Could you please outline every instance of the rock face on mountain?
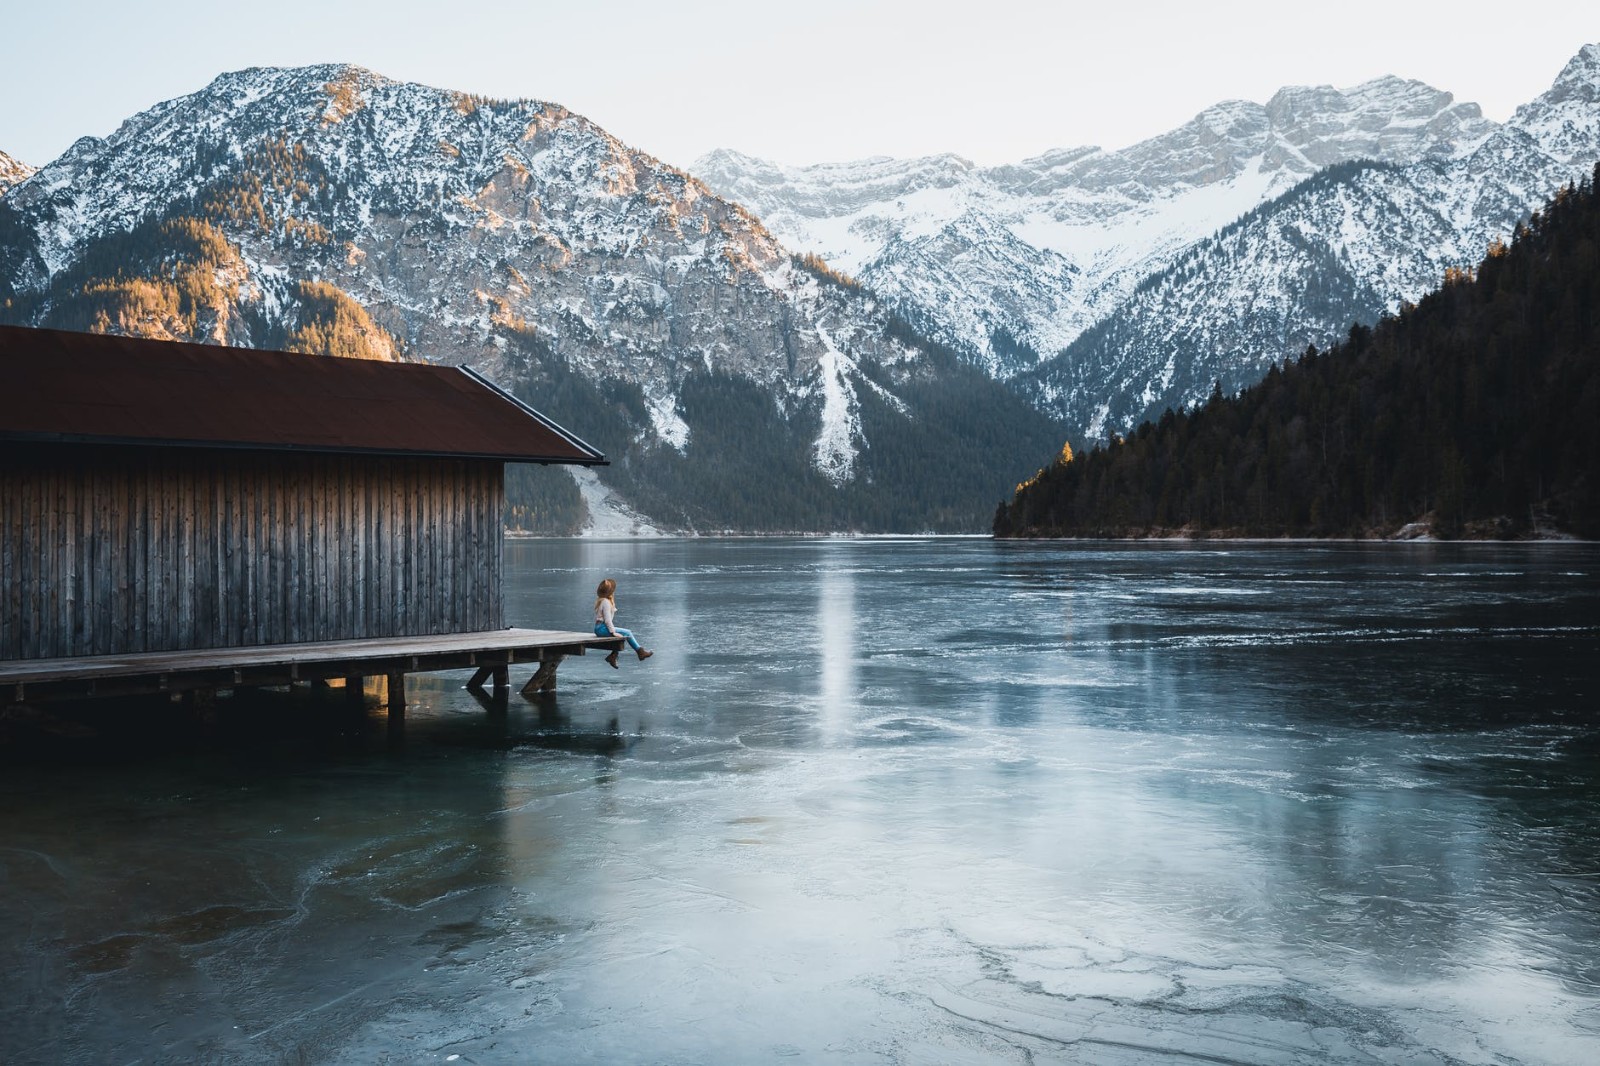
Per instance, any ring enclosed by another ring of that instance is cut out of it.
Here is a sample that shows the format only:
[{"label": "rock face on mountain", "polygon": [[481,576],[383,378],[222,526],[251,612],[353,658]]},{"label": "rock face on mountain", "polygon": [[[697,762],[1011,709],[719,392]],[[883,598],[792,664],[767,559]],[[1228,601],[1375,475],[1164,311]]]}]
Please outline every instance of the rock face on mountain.
[{"label": "rock face on mountain", "polygon": [[0,152],[0,196],[2,196],[11,188],[25,180],[34,173],[34,168],[18,160],[4,152]]},{"label": "rock face on mountain", "polygon": [[1323,345],[1434,287],[1448,268],[1466,268],[1560,186],[1583,176],[1600,155],[1600,46],[1589,45],[1566,66],[1550,91],[1521,108],[1503,127],[1484,118],[1478,108],[1418,82],[1386,77],[1348,89],[1286,87],[1264,105],[1237,101],[1216,105],[1170,133],[1115,152],[1086,148],[1055,152],[1011,166],[981,168],[953,157],[785,168],[722,151],[703,158],[693,168],[713,187],[752,208],[791,247],[819,253],[919,325],[1066,421],[1079,439],[1095,439],[1206,395],[1217,380],[1236,388],[1309,344]]},{"label": "rock face on mountain", "polygon": [[[999,494],[1058,444],[1059,426],[893,318],[879,300],[823,269],[796,261],[747,210],[712,194],[696,179],[618,141],[590,121],[547,102],[489,100],[388,80],[357,67],[245,70],[131,118],[108,139],[85,138],[0,199],[0,302],[9,321],[361,356],[467,363],[512,387],[607,451],[616,464],[600,476],[658,524],[685,528],[982,529]],[[540,527],[567,525],[580,508],[571,482],[533,478],[525,508]]]}]

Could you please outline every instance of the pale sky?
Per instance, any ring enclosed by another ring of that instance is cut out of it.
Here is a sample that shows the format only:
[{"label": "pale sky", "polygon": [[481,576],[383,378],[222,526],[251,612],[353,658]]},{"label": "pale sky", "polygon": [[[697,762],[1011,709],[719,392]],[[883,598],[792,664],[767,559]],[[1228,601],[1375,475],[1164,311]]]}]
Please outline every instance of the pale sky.
[{"label": "pale sky", "polygon": [[563,103],[635,146],[682,167],[714,147],[728,147],[791,164],[953,152],[989,165],[1085,143],[1115,149],[1177,126],[1211,103],[1232,97],[1263,101],[1284,84],[1352,85],[1386,73],[1415,78],[1477,103],[1496,121],[1543,90],[1584,42],[1600,41],[1600,7],[1592,0],[1509,3],[1342,0],[1334,3],[1114,0],[1091,4],[1012,0],[874,0],[611,2],[392,0],[379,3],[195,0],[89,2],[18,0],[0,23],[0,149],[36,166],[50,161],[81,135],[107,135],[127,116],[165,99],[199,90],[221,72],[253,66],[349,61],[396,79],[500,97],[529,97]]}]

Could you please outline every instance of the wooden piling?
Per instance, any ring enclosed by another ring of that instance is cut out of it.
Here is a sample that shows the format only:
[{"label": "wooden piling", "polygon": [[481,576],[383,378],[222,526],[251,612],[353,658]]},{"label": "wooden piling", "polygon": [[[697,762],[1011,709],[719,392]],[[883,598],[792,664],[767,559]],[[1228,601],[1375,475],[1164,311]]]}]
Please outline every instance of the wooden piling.
[{"label": "wooden piling", "polygon": [[556,690],[556,671],[565,656],[559,653],[553,653],[542,659],[539,667],[521,691],[522,696],[529,697],[541,694],[553,694]]}]

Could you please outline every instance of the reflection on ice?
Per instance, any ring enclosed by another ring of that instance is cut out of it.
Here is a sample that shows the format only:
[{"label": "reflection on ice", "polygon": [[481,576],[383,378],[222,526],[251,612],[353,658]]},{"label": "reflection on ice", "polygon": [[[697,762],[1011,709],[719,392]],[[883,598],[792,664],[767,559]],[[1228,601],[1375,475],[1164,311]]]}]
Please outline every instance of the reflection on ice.
[{"label": "reflection on ice", "polygon": [[823,744],[834,744],[840,740],[856,710],[856,680],[854,662],[857,646],[872,646],[889,635],[858,629],[855,608],[855,574],[847,569],[826,565],[817,578],[817,606],[815,614],[819,640],[820,699],[818,721]]}]

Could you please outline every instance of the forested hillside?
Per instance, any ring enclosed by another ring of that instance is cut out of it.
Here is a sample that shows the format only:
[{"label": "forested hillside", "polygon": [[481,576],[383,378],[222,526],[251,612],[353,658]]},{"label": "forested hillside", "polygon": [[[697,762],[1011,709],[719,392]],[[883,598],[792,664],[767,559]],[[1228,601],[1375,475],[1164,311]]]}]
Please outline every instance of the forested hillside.
[{"label": "forested hillside", "polygon": [[1344,342],[1322,353],[1312,349],[1233,399],[1217,391],[1194,412],[1173,413],[1083,457],[1060,459],[1024,485],[996,512],[995,534],[1003,537],[1192,535],[1299,536],[1382,536],[1419,521],[1438,536],[1521,536],[1547,529],[1600,538],[1600,210],[1593,177],[1562,192],[1518,230],[1511,245],[1494,244],[1476,271],[1451,271],[1437,291],[1370,328],[1354,326]]},{"label": "forested hillside", "polygon": [[[585,439],[613,460],[605,478],[638,507],[666,526],[701,531],[789,532],[822,529],[868,532],[964,532],[982,529],[989,516],[984,500],[1000,475],[1022,476],[1032,464],[1025,456],[1049,450],[1062,438],[1063,428],[944,347],[919,337],[909,326],[891,318],[887,331],[892,342],[920,345],[921,357],[891,366],[861,365],[866,382],[852,411],[861,445],[849,482],[831,481],[816,465],[817,446],[806,423],[775,410],[773,395],[746,379],[709,368],[684,375],[678,409],[686,432],[681,450],[649,436],[649,398],[637,384],[623,381],[595,382],[569,368],[534,335],[518,338],[529,354],[518,393],[563,425],[583,427]],[[525,469],[508,478],[508,499],[516,500],[512,526],[574,532],[583,515],[570,480],[557,470]],[[997,470],[999,456],[1014,470]]]}]

